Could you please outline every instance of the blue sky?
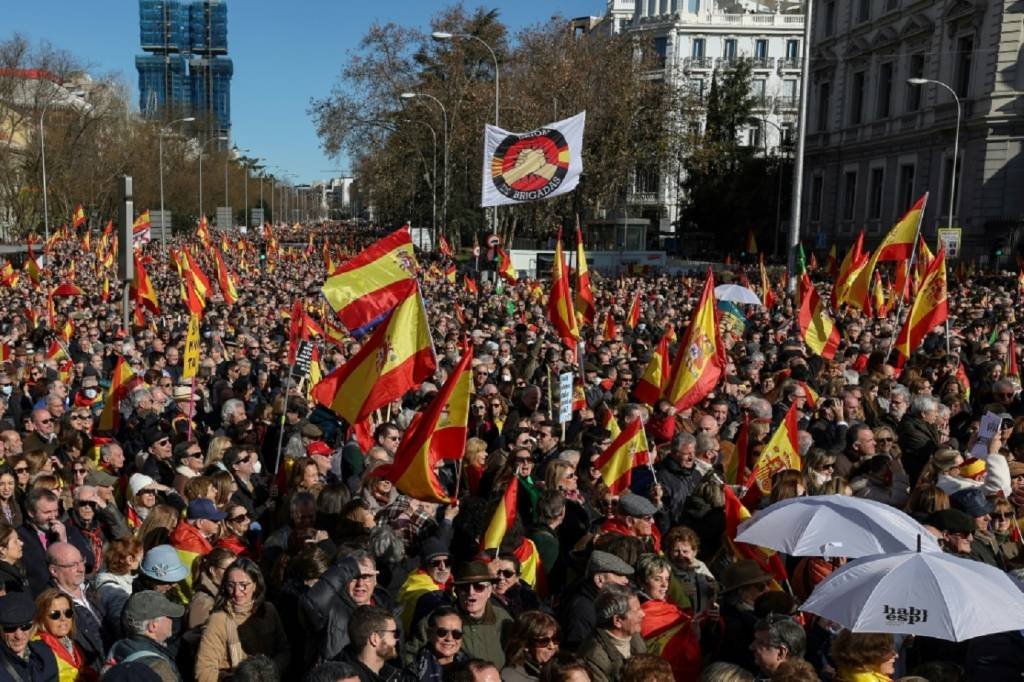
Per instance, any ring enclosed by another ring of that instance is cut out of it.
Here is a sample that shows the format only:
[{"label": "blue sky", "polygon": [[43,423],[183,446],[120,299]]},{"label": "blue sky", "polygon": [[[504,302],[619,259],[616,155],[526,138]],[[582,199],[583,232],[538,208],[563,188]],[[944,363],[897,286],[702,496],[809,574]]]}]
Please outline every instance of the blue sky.
[{"label": "blue sky", "polygon": [[[229,56],[235,61],[232,88],[232,132],[235,144],[297,176],[298,183],[332,175],[326,170],[344,167],[344,163],[329,159],[321,152],[307,109],[310,98],[327,95],[348,55],[373,22],[395,22],[407,26],[427,28],[430,17],[451,3],[434,0],[291,0],[228,0]],[[42,2],[5,2],[3,11],[4,39],[18,31],[34,42],[45,40],[72,53],[97,74],[119,72],[133,92],[133,108],[138,107],[137,80],[133,59],[139,52],[138,4],[133,0],[46,0]],[[468,10],[480,6],[499,9],[501,19],[514,30],[542,21],[555,14],[570,17],[603,13],[604,0],[509,0],[485,2],[464,0]]]}]

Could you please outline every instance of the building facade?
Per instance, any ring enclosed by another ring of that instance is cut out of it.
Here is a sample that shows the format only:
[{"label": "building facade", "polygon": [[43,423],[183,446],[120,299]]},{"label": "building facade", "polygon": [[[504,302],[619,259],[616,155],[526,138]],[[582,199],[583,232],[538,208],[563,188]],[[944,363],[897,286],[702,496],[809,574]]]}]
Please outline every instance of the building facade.
[{"label": "building facade", "polygon": [[136,56],[136,65],[139,75],[139,107],[145,117],[163,120],[193,116],[198,120],[196,126],[206,130],[208,135],[228,135],[231,127],[230,104],[230,85],[233,74],[233,61],[227,57],[227,4],[222,0],[139,0],[141,49],[148,54]]},{"label": "building facade", "polygon": [[[921,232],[934,245],[936,230],[950,224],[962,228],[961,254],[990,262],[999,252],[1006,259],[1017,246],[1024,219],[1024,166],[1021,155],[1024,71],[1020,67],[1021,20],[1024,16],[1018,4],[1001,0],[951,0],[947,2],[900,0],[828,0],[816,6],[813,29],[802,215],[803,240],[823,248],[827,243],[849,244],[863,226],[870,237],[882,234],[925,192],[930,193]],[[918,85],[907,83],[911,78],[941,82]]]},{"label": "building facade", "polygon": [[[664,78],[700,104],[707,97],[713,79],[742,59],[752,60],[752,92],[757,102],[748,125],[740,131],[741,141],[769,157],[786,153],[783,143],[789,142],[796,125],[804,18],[798,11],[726,0],[609,0],[601,23],[593,29],[620,34],[635,34],[652,44],[661,70],[651,76]],[[624,219],[640,217],[648,219],[650,227],[664,233],[675,232],[679,213],[679,186],[683,169],[647,165],[636,168],[626,203]]]}]

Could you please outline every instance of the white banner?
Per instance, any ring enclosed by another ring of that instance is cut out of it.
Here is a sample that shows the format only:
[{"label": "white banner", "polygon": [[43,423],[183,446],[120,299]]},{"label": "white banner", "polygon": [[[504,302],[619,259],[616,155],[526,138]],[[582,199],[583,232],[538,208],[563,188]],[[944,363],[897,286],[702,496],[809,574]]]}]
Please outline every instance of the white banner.
[{"label": "white banner", "polygon": [[570,191],[577,186],[582,169],[582,148],[585,112],[527,133],[514,133],[489,125],[485,129],[485,137],[482,182],[482,207],[524,203],[553,197]]}]

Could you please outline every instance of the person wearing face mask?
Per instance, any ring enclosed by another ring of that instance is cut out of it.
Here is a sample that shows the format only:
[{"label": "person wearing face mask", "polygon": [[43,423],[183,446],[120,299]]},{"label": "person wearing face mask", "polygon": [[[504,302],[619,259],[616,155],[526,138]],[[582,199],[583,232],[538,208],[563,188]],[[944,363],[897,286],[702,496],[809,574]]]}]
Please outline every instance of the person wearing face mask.
[{"label": "person wearing face mask", "polygon": [[75,392],[72,399],[72,406],[78,408],[87,408],[92,411],[102,404],[103,397],[100,392],[99,388],[98,379],[94,371],[93,373],[88,373],[82,378],[80,386]]},{"label": "person wearing face mask", "polygon": [[262,464],[255,449],[248,447],[233,447],[226,450],[222,462],[237,482],[237,490],[231,495],[231,502],[246,508],[250,519],[257,522],[264,518],[265,513],[276,508],[276,501],[272,498],[261,474]]}]

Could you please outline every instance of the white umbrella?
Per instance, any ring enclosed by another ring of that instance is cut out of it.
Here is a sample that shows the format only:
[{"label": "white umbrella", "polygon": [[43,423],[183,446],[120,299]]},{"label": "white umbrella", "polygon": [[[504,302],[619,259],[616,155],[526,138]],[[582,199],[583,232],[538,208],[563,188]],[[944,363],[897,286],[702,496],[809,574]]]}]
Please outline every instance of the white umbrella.
[{"label": "white umbrella", "polygon": [[762,305],[760,297],[748,288],[739,285],[731,284],[723,284],[715,287],[714,294],[717,299],[741,304]]},{"label": "white umbrella", "polygon": [[855,632],[875,632],[924,636],[957,642],[984,635],[1024,629],[1024,595],[1005,573],[984,563],[939,552],[911,552],[862,558],[847,564],[818,585],[801,609],[821,616]]},{"label": "white umbrella", "polygon": [[793,556],[859,557],[917,549],[920,537],[921,550],[928,552],[940,552],[937,541],[924,527],[907,514],[886,504],[861,498],[839,495],[794,497],[778,502],[758,513],[741,527],[735,540],[772,549]]}]

